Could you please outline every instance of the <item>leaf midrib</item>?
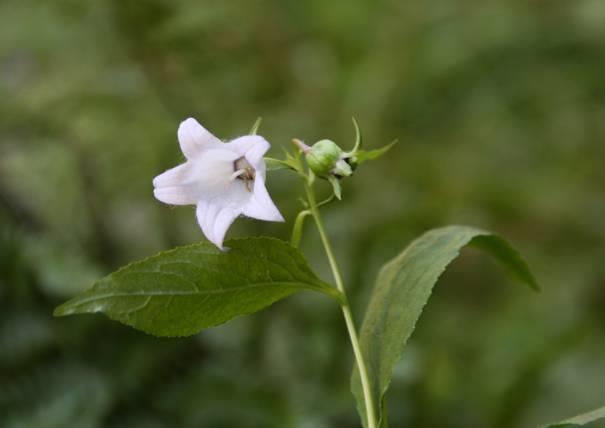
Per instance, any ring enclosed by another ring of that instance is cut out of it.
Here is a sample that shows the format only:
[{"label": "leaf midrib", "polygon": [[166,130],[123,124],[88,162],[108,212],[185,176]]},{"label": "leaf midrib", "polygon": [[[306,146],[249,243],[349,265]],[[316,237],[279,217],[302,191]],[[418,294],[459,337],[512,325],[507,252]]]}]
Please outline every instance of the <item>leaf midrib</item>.
[{"label": "leaf midrib", "polygon": [[277,286],[286,286],[290,288],[301,288],[320,291],[332,296],[336,298],[336,294],[332,291],[338,291],[329,286],[314,285],[301,282],[268,282],[256,283],[244,286],[216,289],[208,289],[185,291],[145,291],[123,292],[100,294],[96,294],[93,296],[81,298],[71,304],[82,305],[99,300],[110,299],[116,297],[160,297],[183,296],[191,296],[215,294],[222,294],[232,292],[236,292],[249,289]]}]

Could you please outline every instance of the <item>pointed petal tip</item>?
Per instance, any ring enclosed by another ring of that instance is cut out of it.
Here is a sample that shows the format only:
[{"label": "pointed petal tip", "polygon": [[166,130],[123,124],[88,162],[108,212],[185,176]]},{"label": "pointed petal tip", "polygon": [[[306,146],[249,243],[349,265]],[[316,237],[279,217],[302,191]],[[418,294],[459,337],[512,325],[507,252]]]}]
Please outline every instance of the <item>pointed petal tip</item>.
[{"label": "pointed petal tip", "polygon": [[241,213],[239,210],[202,201],[197,203],[196,214],[197,220],[206,238],[222,251],[226,250],[223,244],[226,233],[229,228],[234,221]]},{"label": "pointed petal tip", "polygon": [[179,126],[179,127],[184,126],[196,125],[200,123],[194,118],[192,117],[188,117],[182,121],[181,122]]},{"label": "pointed petal tip", "polygon": [[212,243],[214,245],[222,252],[226,252],[226,248],[223,246],[223,242],[216,242],[208,239],[208,241]]},{"label": "pointed petal tip", "polygon": [[178,140],[184,155],[189,159],[195,156],[205,149],[210,148],[218,144],[222,144],[220,140],[212,134],[205,128],[193,117],[189,117],[181,122],[178,128],[177,133]]},{"label": "pointed petal tip", "polygon": [[181,121],[178,127],[177,134],[180,139],[185,136],[185,133],[191,132],[193,133],[198,132],[201,125],[194,117],[189,117],[182,121]]},{"label": "pointed petal tip", "polygon": [[159,201],[166,204],[173,205],[194,205],[197,201],[194,195],[186,189],[182,187],[176,186],[171,187],[160,187],[153,190],[154,197]]},{"label": "pointed petal tip", "polygon": [[285,222],[285,219],[281,213],[277,210],[276,214],[273,220],[271,221],[278,222]]},{"label": "pointed petal tip", "polygon": [[172,186],[176,186],[183,185],[186,177],[190,169],[190,164],[186,163],[182,164],[167,170],[160,174],[155,177],[152,181],[153,186],[156,188]]},{"label": "pointed petal tip", "polygon": [[282,215],[273,204],[269,205],[260,203],[257,201],[252,201],[243,209],[243,214],[248,217],[263,221],[278,222],[285,222],[285,219]]}]

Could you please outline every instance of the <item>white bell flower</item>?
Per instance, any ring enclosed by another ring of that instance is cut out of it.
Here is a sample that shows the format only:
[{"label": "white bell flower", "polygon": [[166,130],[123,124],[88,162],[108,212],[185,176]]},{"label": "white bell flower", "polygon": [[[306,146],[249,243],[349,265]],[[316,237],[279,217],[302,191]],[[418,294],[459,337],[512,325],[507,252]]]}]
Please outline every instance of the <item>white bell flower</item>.
[{"label": "white bell flower", "polygon": [[226,232],[235,219],[241,215],[267,221],[285,221],[270,197],[265,186],[266,167],[263,157],[271,145],[262,137],[257,135],[246,135],[225,143],[213,135],[193,118],[188,118],[180,124],[177,135],[180,147],[187,161],[157,176],[153,181],[155,198],[164,203],[174,205],[197,205],[196,214],[198,222],[205,236],[219,248],[223,250],[223,242]]}]

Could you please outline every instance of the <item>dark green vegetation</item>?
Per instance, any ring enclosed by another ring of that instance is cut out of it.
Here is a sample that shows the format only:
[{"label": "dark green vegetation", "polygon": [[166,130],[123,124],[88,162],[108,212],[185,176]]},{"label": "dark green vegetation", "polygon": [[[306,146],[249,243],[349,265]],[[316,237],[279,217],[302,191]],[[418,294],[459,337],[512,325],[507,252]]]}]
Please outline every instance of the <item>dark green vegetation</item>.
[{"label": "dark green vegetation", "polygon": [[[179,121],[192,114],[218,136],[243,135],[258,115],[265,117],[259,132],[274,144],[273,156],[295,136],[309,143],[327,137],[346,147],[353,139],[349,117],[358,118],[368,150],[398,138],[400,142],[380,160],[362,165],[352,179],[343,182],[343,202],[324,207],[327,228],[334,239],[359,323],[378,267],[426,229],[452,223],[471,224],[500,233],[524,254],[545,290],[539,295],[517,286],[488,258],[469,248],[442,276],[396,371],[387,396],[391,427],[528,427],[561,419],[603,405],[605,394],[605,224],[605,5],[602,0],[534,2],[524,1],[236,1],[226,2],[119,0],[4,0],[0,5],[0,412],[2,427],[241,427],[357,427],[357,418],[348,383],[352,361],[340,312],[326,296],[300,293],[261,312],[187,339],[156,339],[98,316],[52,319],[52,308],[123,264],[169,248],[202,240],[191,208],[169,208],[153,200],[151,178],[181,160],[175,137]],[[267,234],[287,239],[298,208],[299,182],[283,170],[268,177],[268,187],[289,223],[284,225],[239,220],[230,237]],[[309,227],[301,248],[325,281],[330,279],[316,233]]]}]

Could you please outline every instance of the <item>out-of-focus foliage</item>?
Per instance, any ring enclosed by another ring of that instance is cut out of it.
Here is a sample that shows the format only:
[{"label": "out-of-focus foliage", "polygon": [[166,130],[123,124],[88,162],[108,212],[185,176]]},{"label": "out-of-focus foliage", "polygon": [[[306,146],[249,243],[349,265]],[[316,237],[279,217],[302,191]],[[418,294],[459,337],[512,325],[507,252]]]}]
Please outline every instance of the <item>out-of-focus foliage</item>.
[{"label": "out-of-focus foliage", "polygon": [[605,418],[605,406],[597,409],[587,412],[583,414],[572,417],[560,422],[553,424],[549,425],[545,428],[571,428],[583,426]]},{"label": "out-of-focus foliage", "polygon": [[[344,201],[325,207],[326,224],[334,239],[359,320],[378,266],[425,229],[449,223],[472,224],[504,234],[526,255],[545,291],[536,297],[520,287],[505,286],[510,281],[471,249],[445,275],[407,348],[389,391],[389,418],[392,427],[526,427],[557,420],[603,404],[605,393],[605,266],[602,262],[605,245],[605,4],[602,0],[550,1],[318,1],[241,0],[225,2],[182,0],[5,0],[0,3],[0,425],[4,427],[357,427],[358,421],[347,383],[352,361],[341,316],[328,298],[300,294],[255,315],[186,339],[155,339],[101,317],[52,319],[52,308],[120,265],[170,247],[203,239],[190,208],[169,208],[152,199],[150,179],[179,160],[175,133],[179,121],[192,114],[219,136],[243,135],[257,116],[265,118],[259,132],[273,143],[276,158],[294,136],[311,143],[328,137],[344,147],[353,140],[349,117],[359,119],[367,149],[377,148],[397,137],[401,142],[379,161],[365,164],[343,186]],[[268,234],[286,238],[299,207],[297,181],[285,170],[270,174],[267,185],[288,221],[285,225],[239,220],[231,235]],[[315,232],[306,234],[301,247],[327,280],[329,276]]]}]

